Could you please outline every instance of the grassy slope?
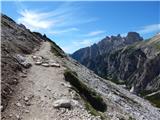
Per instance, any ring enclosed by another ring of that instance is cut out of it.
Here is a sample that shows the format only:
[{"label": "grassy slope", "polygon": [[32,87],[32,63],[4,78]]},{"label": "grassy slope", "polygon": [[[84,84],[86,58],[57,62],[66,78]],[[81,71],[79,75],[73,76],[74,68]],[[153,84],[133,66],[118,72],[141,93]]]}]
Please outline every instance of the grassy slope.
[{"label": "grassy slope", "polygon": [[103,98],[92,89],[90,88],[80,81],[76,73],[72,71],[68,70],[66,70],[64,74],[65,78],[74,88],[80,95],[83,99],[85,103],[86,109],[90,111],[91,113],[92,114],[96,116],[100,116],[102,119],[106,119],[106,118],[103,113],[104,112],[106,111],[107,107],[107,106],[103,100]]}]

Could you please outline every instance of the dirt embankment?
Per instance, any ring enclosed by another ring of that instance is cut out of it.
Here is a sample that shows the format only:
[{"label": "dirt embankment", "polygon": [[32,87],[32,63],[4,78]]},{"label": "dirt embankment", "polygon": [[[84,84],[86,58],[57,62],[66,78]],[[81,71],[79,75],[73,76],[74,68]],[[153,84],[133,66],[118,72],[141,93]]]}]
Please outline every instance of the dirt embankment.
[{"label": "dirt embankment", "polygon": [[18,75],[19,72],[25,72],[26,69],[30,67],[30,65],[24,62],[24,61],[21,56],[33,53],[35,51],[39,48],[43,40],[41,39],[39,35],[37,35],[34,33],[30,32],[30,30],[26,29],[25,26],[16,24],[13,20],[6,16],[2,14],[1,15],[1,69],[1,78],[2,76],[1,85],[1,90],[2,102],[1,109],[4,110],[5,106],[6,106],[8,101],[11,97],[11,95],[14,91],[14,89],[20,79]]}]

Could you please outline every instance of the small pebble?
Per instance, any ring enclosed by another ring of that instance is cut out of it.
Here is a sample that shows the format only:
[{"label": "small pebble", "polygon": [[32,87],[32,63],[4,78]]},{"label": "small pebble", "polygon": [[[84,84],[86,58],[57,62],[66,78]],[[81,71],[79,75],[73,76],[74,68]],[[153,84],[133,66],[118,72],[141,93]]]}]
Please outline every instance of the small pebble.
[{"label": "small pebble", "polygon": [[3,109],[3,106],[1,104],[0,108],[2,112]]},{"label": "small pebble", "polygon": [[25,110],[25,113],[29,113],[29,110]]},{"label": "small pebble", "polygon": [[26,78],[28,76],[26,75],[21,75],[22,78]]},{"label": "small pebble", "polygon": [[19,103],[16,103],[16,106],[21,107],[22,106],[21,103],[17,102]]},{"label": "small pebble", "polygon": [[16,114],[17,115],[15,115],[18,120],[20,119],[20,116]]},{"label": "small pebble", "polygon": [[25,103],[26,106],[30,106],[32,104],[28,102]]},{"label": "small pebble", "polygon": [[29,99],[30,98],[26,97],[23,99],[27,102]]}]

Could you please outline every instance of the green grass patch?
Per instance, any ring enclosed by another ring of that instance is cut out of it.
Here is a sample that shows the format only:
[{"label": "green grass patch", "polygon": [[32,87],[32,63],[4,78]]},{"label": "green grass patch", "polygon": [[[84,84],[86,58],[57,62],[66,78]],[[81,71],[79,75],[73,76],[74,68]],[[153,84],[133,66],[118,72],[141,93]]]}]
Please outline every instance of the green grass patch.
[{"label": "green grass patch", "polygon": [[140,92],[140,96],[144,97],[145,96],[154,92],[155,91],[146,90],[144,90]]},{"label": "green grass patch", "polygon": [[51,41],[49,41],[51,45],[51,52],[55,54],[55,55],[63,58],[64,56],[65,58],[65,54],[61,48],[53,42]]},{"label": "green grass patch", "polygon": [[157,92],[155,91],[145,90],[140,92],[140,96],[148,100],[149,101],[155,106],[160,108],[160,93],[155,94],[151,96],[146,96],[154,92]]},{"label": "green grass patch", "polygon": [[69,83],[73,86],[83,99],[87,101],[86,103],[86,107],[91,110],[93,114],[96,115],[96,112],[98,115],[98,112],[95,111],[105,112],[107,110],[107,106],[103,100],[103,98],[92,89],[88,87],[83,83],[80,81],[76,73],[69,70],[66,70],[64,73],[64,74],[66,81],[71,82]]},{"label": "green grass patch", "polygon": [[160,42],[158,42],[154,44],[155,47],[159,52],[160,48]]},{"label": "green grass patch", "polygon": [[137,120],[135,118],[129,117],[129,119],[127,120]]},{"label": "green grass patch", "polygon": [[84,100],[86,109],[89,111],[90,111],[91,114],[95,116],[101,116],[99,117],[103,120],[108,120],[106,116],[101,112],[98,112],[97,110],[92,107],[88,101]]},{"label": "green grass patch", "polygon": [[158,94],[153,94],[155,95],[145,97],[145,99],[149,100],[149,101],[154,104],[152,105],[156,105],[155,106],[160,108],[160,93],[156,93]]}]

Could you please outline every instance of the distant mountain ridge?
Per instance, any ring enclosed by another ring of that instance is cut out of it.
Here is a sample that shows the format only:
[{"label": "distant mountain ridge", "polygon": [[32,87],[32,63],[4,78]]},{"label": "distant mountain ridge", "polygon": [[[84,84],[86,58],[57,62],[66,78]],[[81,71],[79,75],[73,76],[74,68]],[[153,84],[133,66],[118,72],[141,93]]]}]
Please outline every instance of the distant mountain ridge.
[{"label": "distant mountain ridge", "polygon": [[96,44],[94,44],[90,47],[83,48],[75,52],[71,55],[72,57],[88,67],[91,66],[86,64],[87,60],[84,64],[83,62],[87,57],[87,59],[91,59],[94,60],[97,56],[108,53],[111,51],[116,50],[127,45],[132,44],[136,42],[142,41],[143,39],[138,33],[134,32],[129,32],[127,36],[125,37],[121,37],[120,34],[116,36],[107,37],[103,39],[99,42]]},{"label": "distant mountain ridge", "polygon": [[97,44],[93,44],[93,45],[89,47],[83,48],[73,53],[71,56],[72,57],[84,65],[92,70],[96,73],[102,76],[104,76],[106,73],[103,75],[104,74],[100,71],[104,71],[101,69],[106,69],[103,67],[107,66],[104,64],[106,64],[105,62],[107,58],[107,57],[111,52],[116,51],[128,45],[130,45],[136,42],[144,41],[143,40],[143,39],[138,33],[134,32],[129,32],[127,36],[125,37],[121,37],[120,34],[116,36],[107,37],[103,39],[99,42]]},{"label": "distant mountain ridge", "polygon": [[137,94],[142,94],[151,93],[160,89],[160,39],[160,35],[158,34],[149,40],[144,40],[143,42],[143,39],[138,33],[134,32],[129,32],[127,36],[125,37],[121,37],[120,35],[108,37],[105,38],[98,43],[91,46],[92,47],[87,47],[79,50],[73,53],[71,56],[78,61],[96,73],[104,78],[109,79],[114,82],[120,84],[126,84],[128,89],[132,89],[131,91]]}]

